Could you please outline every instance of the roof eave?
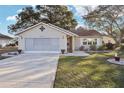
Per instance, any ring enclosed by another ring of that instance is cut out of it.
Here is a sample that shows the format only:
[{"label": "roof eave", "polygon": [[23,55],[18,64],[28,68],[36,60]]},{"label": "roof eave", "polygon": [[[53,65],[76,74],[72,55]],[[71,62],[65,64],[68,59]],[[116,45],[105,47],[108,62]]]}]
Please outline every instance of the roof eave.
[{"label": "roof eave", "polygon": [[28,30],[32,29],[32,28],[37,26],[43,23],[41,23],[41,22],[37,24],[27,28],[19,32],[16,32],[15,35],[18,35],[23,33]]},{"label": "roof eave", "polygon": [[102,38],[102,36],[98,35],[94,36],[79,36],[80,38],[83,37],[98,37]]}]

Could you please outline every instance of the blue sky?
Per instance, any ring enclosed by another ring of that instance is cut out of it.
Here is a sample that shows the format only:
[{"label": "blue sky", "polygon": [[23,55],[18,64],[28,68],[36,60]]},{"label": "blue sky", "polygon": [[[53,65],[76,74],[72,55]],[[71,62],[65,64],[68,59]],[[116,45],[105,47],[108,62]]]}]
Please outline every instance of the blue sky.
[{"label": "blue sky", "polygon": [[18,5],[13,5],[15,6],[9,5],[0,5],[0,33],[2,33],[8,35],[9,35],[7,27],[9,27],[7,26],[16,22],[15,17],[16,14],[17,16],[17,12],[24,7],[26,6]]},{"label": "blue sky", "polygon": [[[10,35],[8,32],[7,26],[11,25],[9,24],[14,24],[16,21],[15,17],[18,13],[19,11],[20,13],[21,9],[29,5],[0,5],[0,33],[7,34],[5,35]],[[84,9],[80,6],[76,6],[68,5],[68,9],[73,12],[75,20],[76,19],[78,23],[78,25],[84,25],[84,20],[80,17],[84,14],[81,13],[86,13],[82,10]]]},{"label": "blue sky", "polygon": [[69,5],[68,7],[70,11],[72,11],[73,14],[75,19],[77,20],[79,26],[80,25],[84,25],[84,20],[82,18],[83,12],[84,14],[82,6],[77,6]]}]

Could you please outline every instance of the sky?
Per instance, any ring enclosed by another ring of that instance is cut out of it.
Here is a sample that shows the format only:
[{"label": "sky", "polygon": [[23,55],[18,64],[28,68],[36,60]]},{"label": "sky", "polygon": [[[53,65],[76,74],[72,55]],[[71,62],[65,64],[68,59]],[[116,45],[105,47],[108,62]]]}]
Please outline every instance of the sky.
[{"label": "sky", "polygon": [[25,7],[26,6],[20,5],[0,5],[0,33],[7,35],[11,35],[8,33],[8,31],[7,27],[11,24],[14,24],[16,21],[15,15],[17,15],[17,14],[20,10],[21,9]]},{"label": "sky", "polygon": [[[16,22],[16,18],[15,17],[20,11],[21,13],[21,9],[27,6],[30,6],[28,5],[0,5],[0,33],[7,35],[13,36],[12,35],[8,33],[8,31],[7,27],[11,24],[17,23]],[[70,11],[72,11],[73,14],[75,19],[77,20],[78,24],[78,26],[84,26],[84,20],[82,19],[82,15],[86,14],[86,12],[82,6],[77,6],[69,5],[67,6]],[[33,5],[32,7],[34,7]]]}]

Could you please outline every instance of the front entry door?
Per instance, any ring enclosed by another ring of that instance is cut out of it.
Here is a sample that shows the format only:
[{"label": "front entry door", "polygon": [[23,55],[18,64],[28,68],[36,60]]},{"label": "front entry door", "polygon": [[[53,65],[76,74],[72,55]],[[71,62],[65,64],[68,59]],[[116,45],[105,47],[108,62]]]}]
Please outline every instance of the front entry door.
[{"label": "front entry door", "polygon": [[67,38],[67,51],[70,53],[74,52],[72,50],[72,38],[73,37],[69,36]]}]

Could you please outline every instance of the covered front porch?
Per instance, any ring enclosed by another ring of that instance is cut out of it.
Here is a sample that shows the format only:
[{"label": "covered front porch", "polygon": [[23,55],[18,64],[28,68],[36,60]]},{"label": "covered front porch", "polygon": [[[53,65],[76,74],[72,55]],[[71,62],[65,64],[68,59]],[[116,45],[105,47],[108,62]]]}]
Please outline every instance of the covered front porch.
[{"label": "covered front porch", "polygon": [[75,43],[74,38],[76,37],[67,35],[67,53],[73,53],[75,49],[75,44],[74,46]]}]

